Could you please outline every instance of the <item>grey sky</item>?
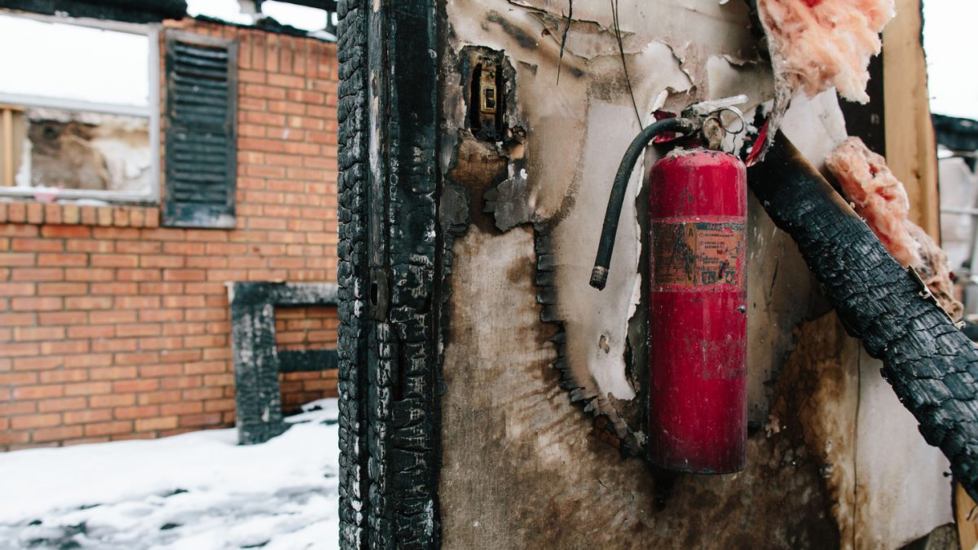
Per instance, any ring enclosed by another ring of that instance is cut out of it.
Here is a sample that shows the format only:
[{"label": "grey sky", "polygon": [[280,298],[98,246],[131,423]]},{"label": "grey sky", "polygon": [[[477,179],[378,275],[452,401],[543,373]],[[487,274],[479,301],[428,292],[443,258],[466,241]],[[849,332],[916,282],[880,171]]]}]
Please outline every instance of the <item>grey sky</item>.
[{"label": "grey sky", "polygon": [[932,111],[941,114],[978,119],[978,59],[978,31],[975,26],[978,21],[978,0],[924,0],[924,38],[928,69],[928,82]]}]

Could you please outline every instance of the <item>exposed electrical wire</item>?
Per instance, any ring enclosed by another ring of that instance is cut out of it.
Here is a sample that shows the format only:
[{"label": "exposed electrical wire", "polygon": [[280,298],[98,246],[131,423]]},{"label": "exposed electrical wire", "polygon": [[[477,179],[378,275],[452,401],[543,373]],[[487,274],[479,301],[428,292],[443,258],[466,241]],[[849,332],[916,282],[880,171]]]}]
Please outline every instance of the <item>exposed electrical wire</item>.
[{"label": "exposed electrical wire", "polygon": [[619,19],[619,13],[618,0],[609,0],[611,4],[613,19],[613,25],[623,68],[626,83],[638,124],[640,128],[644,128],[630,80],[624,51]]},{"label": "exposed electrical wire", "polygon": [[566,18],[566,24],[562,35],[559,54],[557,75],[556,79],[558,85],[562,66],[562,60],[568,35],[572,20],[573,10],[573,0],[568,0],[568,12]]}]

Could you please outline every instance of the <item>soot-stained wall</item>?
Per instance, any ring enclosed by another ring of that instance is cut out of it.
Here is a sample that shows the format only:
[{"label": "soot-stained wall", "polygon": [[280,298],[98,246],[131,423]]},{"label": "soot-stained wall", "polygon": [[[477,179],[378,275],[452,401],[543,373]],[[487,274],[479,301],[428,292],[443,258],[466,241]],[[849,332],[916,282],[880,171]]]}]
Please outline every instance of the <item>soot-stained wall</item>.
[{"label": "soot-stained wall", "polygon": [[[444,3],[441,57],[443,225],[459,229],[451,244],[451,290],[443,357],[442,460],[439,483],[443,544],[448,548],[497,547],[759,547],[802,548],[898,546],[950,520],[948,485],[939,452],[926,446],[869,359],[839,330],[790,238],[776,229],[753,198],[749,206],[749,434],[747,470],[730,476],[658,476],[634,454],[641,454],[644,369],[646,313],[643,301],[644,169],[635,171],[624,208],[608,288],[600,294],[587,283],[610,185],[622,152],[639,128],[635,110],[646,125],[657,107],[675,111],[692,102],[743,93],[749,96],[748,112],[772,97],[771,77],[751,32],[743,3],[706,0],[622,2],[618,19],[629,82],[624,75],[610,3],[575,2],[571,18],[564,0],[450,0]],[[800,97],[786,118],[785,131],[816,164],[846,133],[834,93],[808,100]],[[498,62],[502,137],[488,140],[472,129],[473,58]]]}]

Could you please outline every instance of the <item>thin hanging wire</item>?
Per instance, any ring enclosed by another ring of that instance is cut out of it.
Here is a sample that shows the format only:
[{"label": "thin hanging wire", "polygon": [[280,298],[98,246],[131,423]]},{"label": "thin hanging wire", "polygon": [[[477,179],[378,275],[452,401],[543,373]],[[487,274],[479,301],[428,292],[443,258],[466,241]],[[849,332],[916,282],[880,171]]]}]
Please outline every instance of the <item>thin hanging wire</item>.
[{"label": "thin hanging wire", "polygon": [[630,96],[634,111],[639,127],[644,128],[630,80],[624,51],[619,19],[619,13],[618,0],[609,0],[611,4],[613,19],[613,24],[618,47],[624,72],[627,88]]},{"label": "thin hanging wire", "polygon": [[561,39],[558,63],[558,67],[556,81],[559,86],[560,77],[562,65],[562,60],[568,35],[572,20],[573,12],[573,0],[568,0],[568,12],[566,18],[566,24]]}]

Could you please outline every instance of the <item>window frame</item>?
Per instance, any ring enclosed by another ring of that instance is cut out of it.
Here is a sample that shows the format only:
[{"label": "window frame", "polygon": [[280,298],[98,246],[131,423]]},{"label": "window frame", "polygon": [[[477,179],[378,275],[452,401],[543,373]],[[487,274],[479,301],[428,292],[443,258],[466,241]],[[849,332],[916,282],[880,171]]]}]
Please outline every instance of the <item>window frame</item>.
[{"label": "window frame", "polygon": [[160,40],[161,26],[157,24],[142,24],[84,18],[50,16],[6,10],[0,10],[0,15],[30,19],[50,23],[57,23],[146,36],[148,41],[148,105],[144,107],[42,96],[7,93],[0,91],[0,104],[26,107],[58,109],[75,112],[88,112],[148,118],[151,155],[151,175],[149,189],[144,192],[23,187],[0,185],[0,200],[12,198],[57,201],[97,200],[112,204],[159,204],[161,197],[161,140],[161,63]]}]

